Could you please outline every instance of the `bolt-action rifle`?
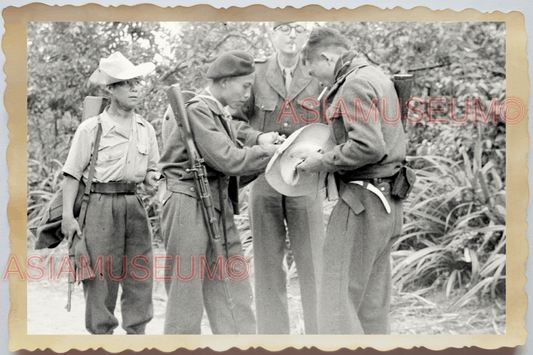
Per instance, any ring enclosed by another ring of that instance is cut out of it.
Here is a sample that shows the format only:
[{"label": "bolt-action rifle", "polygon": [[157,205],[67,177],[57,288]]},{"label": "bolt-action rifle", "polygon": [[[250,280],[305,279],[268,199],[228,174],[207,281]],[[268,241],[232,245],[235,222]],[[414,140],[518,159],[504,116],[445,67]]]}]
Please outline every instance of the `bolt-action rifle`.
[{"label": "bolt-action rifle", "polygon": [[[216,215],[206,170],[203,159],[197,150],[192,133],[181,89],[179,84],[174,84],[166,91],[169,102],[175,117],[187,150],[188,158],[189,156],[190,168],[186,170],[193,173],[196,186],[197,193],[202,205],[202,212],[214,252],[217,258],[226,254],[218,225],[218,220]],[[226,262],[223,262],[223,283],[227,301],[237,332],[240,333],[235,314],[235,306],[229,290],[229,281],[226,274]]]},{"label": "bolt-action rifle", "polygon": [[402,75],[394,75],[393,82],[397,95],[400,100],[401,116],[401,121],[405,131],[406,128],[407,114],[407,104],[410,98],[411,91],[414,81],[414,76],[410,74],[406,74]]}]

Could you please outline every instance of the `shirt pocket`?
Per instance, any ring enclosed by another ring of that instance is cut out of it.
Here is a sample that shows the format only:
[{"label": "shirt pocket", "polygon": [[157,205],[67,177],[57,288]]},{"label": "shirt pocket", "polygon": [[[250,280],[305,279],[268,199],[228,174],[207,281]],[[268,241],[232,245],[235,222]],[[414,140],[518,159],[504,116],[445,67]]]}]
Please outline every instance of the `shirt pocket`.
[{"label": "shirt pocket", "polygon": [[263,111],[267,111],[271,112],[275,110],[277,103],[277,99],[273,99],[264,97],[262,96],[258,96],[255,103],[259,110]]},{"label": "shirt pocket", "polygon": [[120,181],[123,176],[123,170],[126,153],[123,145],[117,145],[115,146],[104,146],[102,150],[98,152],[98,160],[95,169],[95,176],[97,180],[101,182],[114,181]]},{"label": "shirt pocket", "polygon": [[257,116],[257,120],[252,121],[252,127],[257,130],[265,132],[271,130],[276,130],[274,124],[276,123],[266,122],[267,118],[271,117],[276,108],[277,104],[277,98],[269,98],[262,96],[258,96],[255,101]]},{"label": "shirt pocket", "polygon": [[320,102],[316,101],[316,98],[309,95],[297,100],[297,106],[301,113],[298,117],[299,123],[304,125],[309,124],[318,123],[322,123],[321,112],[321,107]]},{"label": "shirt pocket", "polygon": [[148,162],[148,157],[149,149],[147,145],[139,142],[136,146],[135,169],[135,176],[139,179],[144,180],[147,172]]}]

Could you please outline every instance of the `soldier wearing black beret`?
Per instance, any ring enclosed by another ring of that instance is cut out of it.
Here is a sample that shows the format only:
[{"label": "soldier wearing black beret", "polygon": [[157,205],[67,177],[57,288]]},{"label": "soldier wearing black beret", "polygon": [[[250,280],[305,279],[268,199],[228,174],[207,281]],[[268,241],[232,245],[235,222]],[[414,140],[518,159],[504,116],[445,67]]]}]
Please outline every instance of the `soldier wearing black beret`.
[{"label": "soldier wearing black beret", "polygon": [[[211,272],[218,266],[210,242],[192,173],[186,171],[189,161],[184,142],[177,127],[165,125],[163,135],[168,137],[164,142],[163,152],[160,162],[160,168],[166,180],[166,191],[162,197],[162,230],[167,256],[167,271],[165,283],[168,299],[165,318],[164,334],[200,334],[204,306],[213,334],[254,334],[256,330],[255,318],[251,308],[252,294],[249,279],[236,280],[229,277],[229,290],[233,303],[233,315],[229,307],[223,284],[218,272],[214,272],[215,278],[209,275],[202,260],[206,260]],[[187,111],[193,136],[198,150],[205,162],[215,209],[218,213],[219,229],[226,232],[228,259],[237,258],[244,260],[242,246],[233,217],[238,197],[238,176],[262,173],[277,149],[272,143],[279,139],[277,133],[263,134],[242,122],[233,120],[227,109],[238,110],[249,97],[255,74],[254,59],[244,51],[230,51],[220,55],[211,65],[206,76],[213,81],[211,85],[187,103]],[[169,122],[174,122],[174,117],[170,117]]]}]

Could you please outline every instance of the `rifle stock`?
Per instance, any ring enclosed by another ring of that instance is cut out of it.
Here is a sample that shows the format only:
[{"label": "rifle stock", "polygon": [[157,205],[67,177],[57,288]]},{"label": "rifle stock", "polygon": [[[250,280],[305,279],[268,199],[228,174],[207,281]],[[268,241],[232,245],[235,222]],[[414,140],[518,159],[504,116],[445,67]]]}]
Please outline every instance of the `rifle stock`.
[{"label": "rifle stock", "polygon": [[[182,136],[185,142],[189,160],[191,167],[187,170],[193,173],[199,197],[203,205],[202,209],[207,226],[210,238],[216,241],[220,241],[220,234],[208,180],[203,158],[200,156],[193,139],[189,121],[182,92],[178,84],[174,84],[167,91],[168,98]],[[223,247],[216,242],[213,246],[217,255],[223,254],[222,250],[217,250],[218,246]]]},{"label": "rifle stock", "polygon": [[[197,149],[192,133],[183,95],[179,84],[174,84],[166,91],[168,99],[187,149],[188,156],[191,167],[187,171],[193,173],[198,195],[202,204],[202,212],[214,252],[217,257],[226,255],[222,241],[212,197],[204,161]],[[234,310],[234,303],[229,290],[228,279],[226,275],[226,264],[223,257],[223,282],[228,306],[231,312],[235,327],[239,334],[239,329]],[[226,218],[222,215],[221,218]]]},{"label": "rifle stock", "polygon": [[414,82],[414,76],[410,74],[406,74],[402,75],[394,75],[393,80],[394,85],[397,95],[400,100],[401,116],[401,121],[405,130],[406,126],[407,116],[407,107],[406,105],[410,97],[411,90]]}]

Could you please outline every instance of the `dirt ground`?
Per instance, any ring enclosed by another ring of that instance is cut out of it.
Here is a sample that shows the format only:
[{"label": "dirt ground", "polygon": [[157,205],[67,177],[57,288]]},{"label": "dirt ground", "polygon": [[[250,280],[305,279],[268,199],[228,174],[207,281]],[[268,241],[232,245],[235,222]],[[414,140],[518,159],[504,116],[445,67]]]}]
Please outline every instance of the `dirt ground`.
[{"label": "dirt ground", "polygon": [[[448,299],[441,293],[431,293],[422,297],[412,293],[393,294],[391,309],[391,334],[505,334],[505,304],[498,302],[493,303],[485,302],[471,303],[453,312],[448,310],[454,299]],[[65,308],[67,301],[67,278],[56,281],[29,281],[27,291],[27,333],[31,335],[66,334],[88,334],[84,325],[85,304],[81,285],[75,287],[72,296],[72,308],[70,313]],[[146,334],[155,335],[163,334],[165,307],[167,298],[162,281],[155,281],[154,286],[153,300],[154,306],[154,319],[147,325]],[[292,334],[303,334],[303,321],[297,277],[290,280],[288,292]],[[212,334],[205,313],[202,328],[202,334]],[[117,302],[116,315],[120,322],[120,302]],[[120,326],[115,330],[115,334],[126,334]]]}]

